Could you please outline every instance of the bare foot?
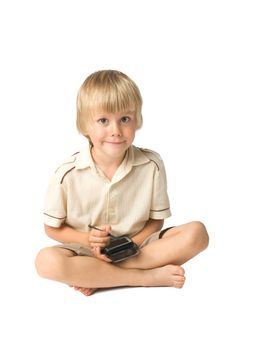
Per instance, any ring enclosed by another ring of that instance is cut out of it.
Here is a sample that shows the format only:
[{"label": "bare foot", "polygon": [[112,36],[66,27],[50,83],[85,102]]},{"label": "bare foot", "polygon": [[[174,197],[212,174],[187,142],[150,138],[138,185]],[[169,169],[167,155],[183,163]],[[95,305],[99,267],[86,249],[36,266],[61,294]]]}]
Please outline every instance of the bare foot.
[{"label": "bare foot", "polygon": [[80,292],[86,296],[89,296],[93,294],[97,289],[98,288],[92,288],[78,287],[74,287],[75,290]]},{"label": "bare foot", "polygon": [[180,266],[172,265],[167,265],[162,267],[149,270],[148,272],[150,273],[149,278],[147,278],[146,283],[147,286],[166,286],[178,288],[182,288],[185,282],[185,273],[184,269]]},{"label": "bare foot", "polygon": [[80,292],[86,296],[89,296],[93,294],[97,289],[98,288],[89,288],[74,286],[69,286],[71,287],[75,288],[73,289]]},{"label": "bare foot", "polygon": [[[185,273],[184,269],[180,266],[172,265],[167,265],[165,266],[148,270],[144,270],[144,284],[141,284],[148,287],[153,286],[167,286],[177,288],[182,288],[185,282]],[[75,286],[69,286],[74,288],[75,290],[80,292],[86,296],[92,295],[98,288],[90,288]]]}]

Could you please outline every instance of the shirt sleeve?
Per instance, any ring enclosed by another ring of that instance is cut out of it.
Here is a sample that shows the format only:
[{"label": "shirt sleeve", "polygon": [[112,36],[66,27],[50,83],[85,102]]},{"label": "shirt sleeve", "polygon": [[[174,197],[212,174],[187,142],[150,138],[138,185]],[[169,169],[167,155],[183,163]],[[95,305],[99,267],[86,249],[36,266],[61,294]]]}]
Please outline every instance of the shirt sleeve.
[{"label": "shirt sleeve", "polygon": [[166,174],[164,164],[161,158],[157,160],[155,173],[154,176],[153,192],[152,197],[151,207],[150,214],[150,218],[155,219],[165,219],[171,216],[170,206],[169,199],[167,191],[167,185]]},{"label": "shirt sleeve", "polygon": [[44,212],[44,223],[49,226],[56,227],[61,227],[65,223],[67,215],[66,204],[66,193],[64,187],[60,181],[59,182],[58,176],[54,175],[51,180],[47,191],[45,199]]}]

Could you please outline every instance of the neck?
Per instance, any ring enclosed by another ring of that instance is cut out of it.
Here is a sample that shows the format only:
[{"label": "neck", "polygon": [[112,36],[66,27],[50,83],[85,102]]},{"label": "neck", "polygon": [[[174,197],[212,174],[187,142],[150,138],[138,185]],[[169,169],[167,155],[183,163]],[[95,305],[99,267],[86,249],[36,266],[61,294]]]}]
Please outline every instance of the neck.
[{"label": "neck", "polygon": [[121,157],[115,158],[110,158],[112,157],[107,158],[105,155],[103,156],[95,151],[94,147],[91,148],[91,153],[93,160],[95,164],[105,175],[110,181],[125,157],[126,153],[126,151]]}]

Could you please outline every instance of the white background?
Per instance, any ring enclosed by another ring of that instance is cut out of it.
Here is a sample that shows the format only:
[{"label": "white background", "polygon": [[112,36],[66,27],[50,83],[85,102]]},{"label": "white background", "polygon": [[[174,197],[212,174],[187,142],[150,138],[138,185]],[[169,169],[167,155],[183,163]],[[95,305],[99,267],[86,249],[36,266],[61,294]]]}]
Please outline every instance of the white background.
[{"label": "white background", "polygon": [[[0,3],[1,64],[0,69],[1,162],[1,339],[1,349],[68,349],[72,348],[109,349],[153,348],[164,349],[223,349],[228,348],[255,349],[255,267],[255,138],[256,54],[255,43],[256,29],[254,1],[198,1],[120,1],[115,0],[71,1],[23,1],[7,0]],[[144,99],[144,125],[137,135],[135,145],[157,150],[164,159],[168,176],[169,192],[173,216],[167,220],[166,225],[176,225],[192,220],[201,220],[207,225],[211,240],[209,248],[185,265],[187,281],[182,291],[168,288],[126,288],[100,292],[88,298],[63,285],[38,278],[34,268],[34,259],[38,250],[53,243],[44,234],[42,227],[42,210],[45,191],[52,172],[68,156],[83,147],[84,141],[75,129],[75,102],[77,91],[86,76],[96,70],[108,68],[121,70],[130,76],[139,86]]]}]

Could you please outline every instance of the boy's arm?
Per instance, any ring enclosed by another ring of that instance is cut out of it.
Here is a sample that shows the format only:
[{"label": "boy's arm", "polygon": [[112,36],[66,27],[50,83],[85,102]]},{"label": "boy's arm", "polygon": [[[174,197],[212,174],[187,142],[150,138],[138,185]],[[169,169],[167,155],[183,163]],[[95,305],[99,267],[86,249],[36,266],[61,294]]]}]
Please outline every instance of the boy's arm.
[{"label": "boy's arm", "polygon": [[82,245],[89,246],[89,233],[84,232],[80,232],[68,226],[62,226],[58,228],[50,226],[44,224],[46,234],[51,238],[61,243],[78,243]]},{"label": "boy's arm", "polygon": [[84,246],[90,246],[91,248],[100,247],[98,248],[104,247],[108,244],[110,239],[109,232],[111,231],[111,227],[108,225],[104,225],[101,230],[96,230],[94,229],[89,232],[81,232],[74,229],[66,225],[64,225],[58,228],[46,225],[44,225],[46,234],[51,238],[61,243],[77,243]]},{"label": "boy's arm", "polygon": [[[61,243],[78,243],[82,245],[88,246],[95,245],[90,241],[89,232],[81,232],[74,229],[70,227],[65,225],[58,228],[46,225],[44,225],[46,234],[52,239]],[[159,231],[163,226],[164,220],[149,219],[148,221],[142,230],[132,237],[132,239],[138,246],[149,236],[153,233]],[[101,241],[106,241],[110,238],[101,238]],[[105,242],[102,244],[96,244],[96,245],[105,246]]]},{"label": "boy's arm", "polygon": [[162,229],[164,222],[164,220],[149,219],[148,221],[142,230],[132,237],[133,242],[139,245],[149,236],[153,233],[158,231]]}]

